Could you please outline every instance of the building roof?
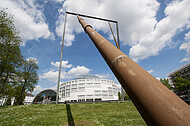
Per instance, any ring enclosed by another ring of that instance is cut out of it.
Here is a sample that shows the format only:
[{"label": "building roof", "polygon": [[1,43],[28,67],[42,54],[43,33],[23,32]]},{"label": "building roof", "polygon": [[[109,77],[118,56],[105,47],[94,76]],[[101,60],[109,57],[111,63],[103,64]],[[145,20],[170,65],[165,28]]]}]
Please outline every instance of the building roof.
[{"label": "building roof", "polygon": [[185,65],[180,67],[180,68],[177,69],[167,75],[168,77],[173,75],[177,72],[178,72],[182,70],[190,67],[190,63],[189,63]]},{"label": "building roof", "polygon": [[96,79],[97,78],[98,79],[100,77],[93,75],[88,74],[84,74],[82,75],[78,75],[80,76],[74,79]]}]

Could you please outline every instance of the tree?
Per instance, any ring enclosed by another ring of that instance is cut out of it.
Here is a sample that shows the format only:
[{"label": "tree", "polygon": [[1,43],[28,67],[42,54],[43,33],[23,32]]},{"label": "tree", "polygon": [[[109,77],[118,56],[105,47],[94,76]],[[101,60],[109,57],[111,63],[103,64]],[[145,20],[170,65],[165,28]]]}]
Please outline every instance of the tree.
[{"label": "tree", "polygon": [[128,100],[129,98],[129,97],[125,91],[124,92],[124,100]]},{"label": "tree", "polygon": [[182,91],[186,92],[184,93],[187,94],[188,98],[189,97],[187,89],[188,88],[190,84],[190,80],[186,78],[183,78],[179,72],[177,72],[174,76],[173,82],[175,87],[176,91],[182,92]]},{"label": "tree", "polygon": [[[124,100],[128,100],[129,98],[129,97],[125,91],[126,90],[123,90],[124,94]],[[118,97],[120,101],[122,99],[122,95],[119,91],[118,93]]]},{"label": "tree", "polygon": [[118,99],[121,100],[122,98],[121,94],[122,93],[118,92]]},{"label": "tree", "polygon": [[19,84],[15,89],[15,104],[19,104],[17,105],[23,104],[23,99],[24,101],[26,91],[31,92],[34,90],[35,86],[38,82],[39,78],[38,77],[37,71],[39,68],[37,64],[37,61],[35,59],[31,58],[30,58],[25,61],[24,62],[22,68],[21,68],[17,78]]},{"label": "tree", "polygon": [[168,89],[173,90],[173,87],[170,85],[169,80],[170,79],[164,79],[166,78],[162,79],[161,77],[160,82],[164,85],[168,88]]},{"label": "tree", "polygon": [[11,95],[8,93],[12,92],[9,90],[15,85],[12,85],[16,83],[14,83],[16,72],[17,74],[17,69],[22,65],[23,57],[21,53],[20,46],[21,42],[22,42],[20,37],[19,36],[19,32],[17,32],[15,27],[14,24],[13,16],[9,15],[8,14],[5,10],[5,9],[1,10],[0,11],[0,96]]}]

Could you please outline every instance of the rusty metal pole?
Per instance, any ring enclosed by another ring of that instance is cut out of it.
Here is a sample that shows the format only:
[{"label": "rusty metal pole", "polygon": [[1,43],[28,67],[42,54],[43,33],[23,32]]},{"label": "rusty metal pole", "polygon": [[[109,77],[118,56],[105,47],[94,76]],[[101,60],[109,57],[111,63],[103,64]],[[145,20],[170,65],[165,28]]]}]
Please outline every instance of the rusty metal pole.
[{"label": "rusty metal pole", "polygon": [[99,34],[88,24],[81,18],[77,16],[79,21],[84,29],[91,39],[109,66],[121,84],[129,96],[139,112],[147,124],[147,125],[158,126],[190,126],[190,107],[182,100],[160,82],[126,55],[112,44]]}]

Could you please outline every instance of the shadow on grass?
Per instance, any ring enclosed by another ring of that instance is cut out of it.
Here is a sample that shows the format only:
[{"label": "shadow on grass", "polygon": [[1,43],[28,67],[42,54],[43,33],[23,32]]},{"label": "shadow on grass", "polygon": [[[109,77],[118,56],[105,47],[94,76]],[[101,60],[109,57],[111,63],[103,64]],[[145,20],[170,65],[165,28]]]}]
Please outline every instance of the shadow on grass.
[{"label": "shadow on grass", "polygon": [[74,120],[71,112],[70,105],[71,104],[66,104],[67,115],[68,121],[68,126],[75,126]]}]

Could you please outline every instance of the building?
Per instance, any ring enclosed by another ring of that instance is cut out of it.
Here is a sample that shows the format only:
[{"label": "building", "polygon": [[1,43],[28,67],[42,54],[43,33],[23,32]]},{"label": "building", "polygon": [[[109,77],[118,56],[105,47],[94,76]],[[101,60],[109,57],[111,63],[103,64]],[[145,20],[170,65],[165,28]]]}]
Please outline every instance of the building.
[{"label": "building", "polygon": [[32,102],[34,104],[42,104],[44,101],[46,105],[46,103],[51,103],[49,102],[54,103],[55,103],[56,99],[56,92],[54,90],[50,89],[45,89],[47,90],[44,90],[37,94]]},{"label": "building", "polygon": [[[172,85],[175,86],[173,83],[174,78],[176,73],[179,72],[183,78],[186,78],[190,80],[190,63],[186,65],[182,67],[181,67],[167,75],[167,76],[169,79]],[[190,96],[189,98],[190,94],[190,84],[187,88],[186,93],[182,91],[175,91],[176,94],[180,97],[185,100],[187,99],[190,100]]]},{"label": "building", "polygon": [[[25,98],[23,102],[24,105],[28,105],[32,104],[32,102],[34,98],[35,97],[31,94],[26,92],[26,94]],[[6,103],[8,97],[6,96],[2,97],[0,99],[0,106],[4,106]],[[11,97],[11,104],[9,105],[14,105],[15,99],[15,97]]]},{"label": "building", "polygon": [[70,81],[65,82],[60,84],[59,97],[59,102],[77,102],[94,101],[105,101],[118,100],[118,87],[116,83],[114,81],[106,79],[101,79],[98,77],[93,75],[89,75],[85,74],[86,75],[82,75],[75,79]]},{"label": "building", "polygon": [[184,78],[188,78],[190,81],[190,63],[174,71],[167,75],[167,77],[171,80],[175,79],[174,78],[174,76],[178,71],[182,76]]},{"label": "building", "polygon": [[26,92],[26,94],[25,98],[23,102],[24,105],[28,105],[32,104],[34,97],[32,94]]}]

